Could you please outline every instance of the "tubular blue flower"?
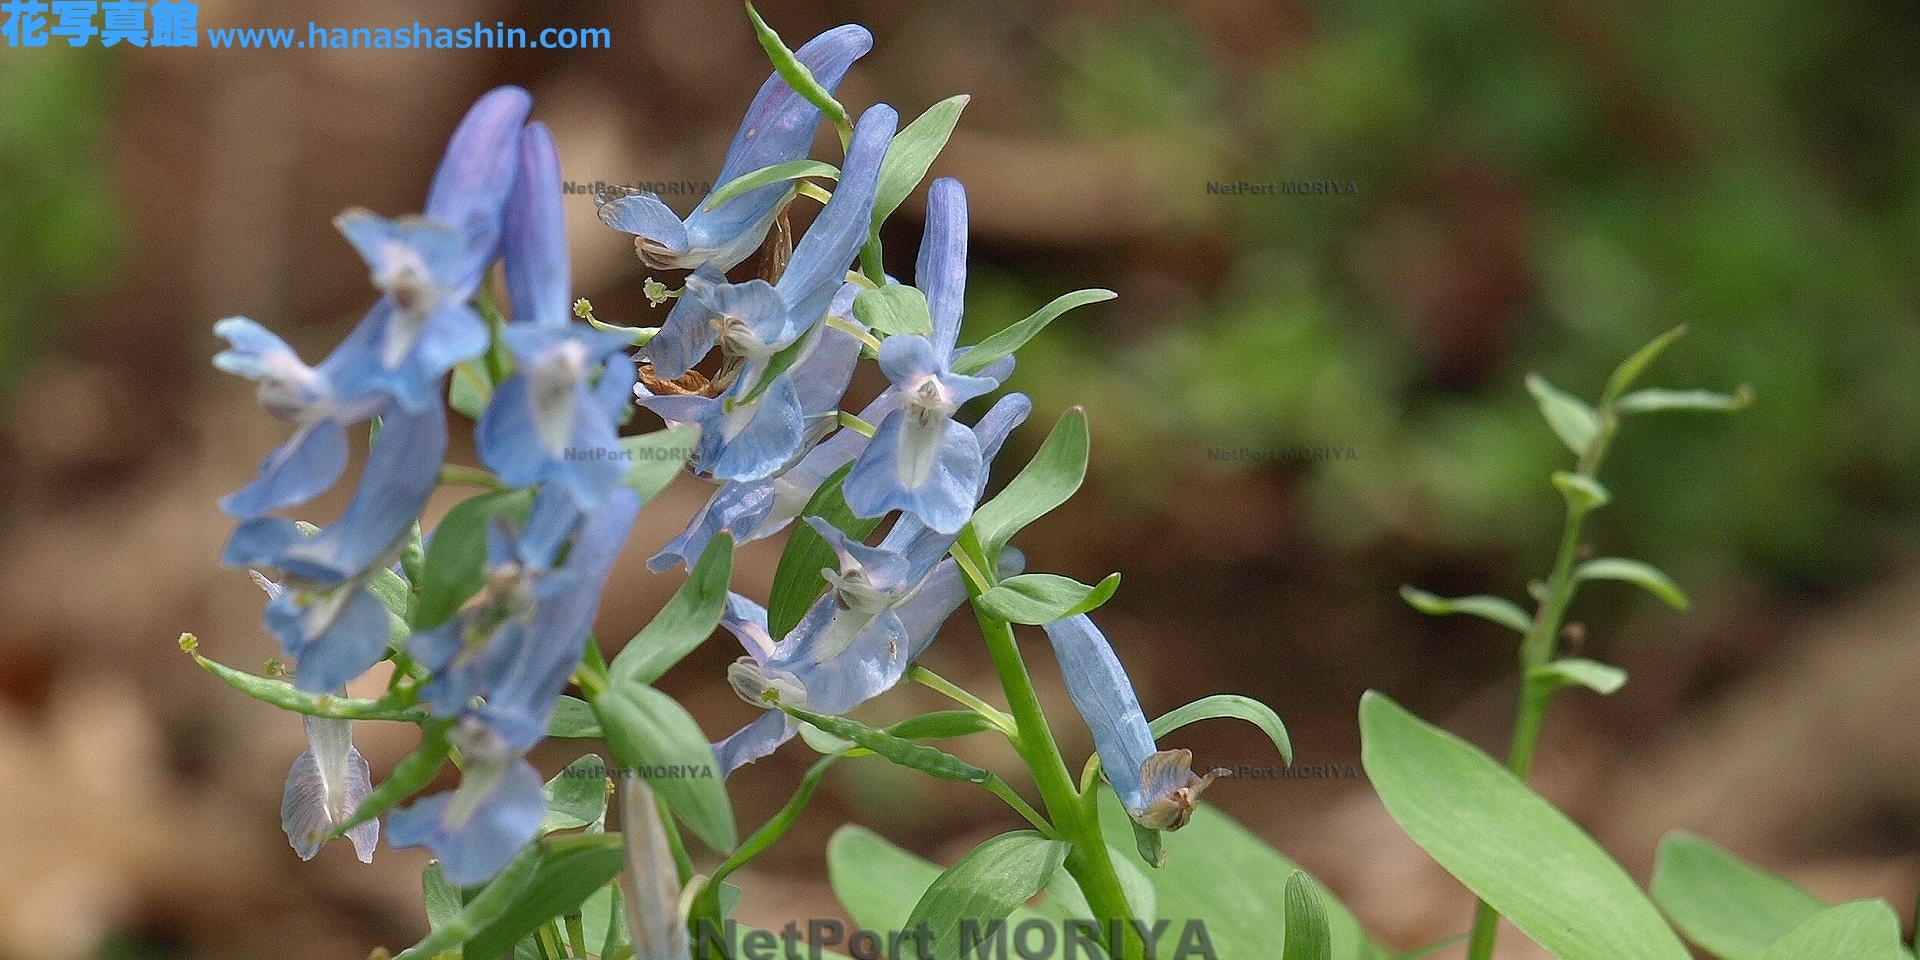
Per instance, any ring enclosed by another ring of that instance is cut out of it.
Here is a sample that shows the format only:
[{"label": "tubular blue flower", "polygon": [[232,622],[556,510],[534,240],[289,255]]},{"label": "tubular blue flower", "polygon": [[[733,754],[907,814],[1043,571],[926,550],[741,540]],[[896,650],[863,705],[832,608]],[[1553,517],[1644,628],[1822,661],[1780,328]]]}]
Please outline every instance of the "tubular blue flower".
[{"label": "tubular blue flower", "polygon": [[521,849],[536,838],[547,807],[541,775],[523,759],[525,750],[513,750],[482,723],[469,719],[456,728],[451,739],[461,752],[464,765],[460,784],[453,790],[431,795],[388,815],[388,841],[395,847],[427,846],[439,860],[445,880],[456,887],[475,887],[497,876]]},{"label": "tubular blue flower", "polygon": [[880,167],[897,125],[898,114],[886,104],[876,104],[863,113],[848,144],[844,170],[830,200],[796,246],[787,267],[776,285],[757,278],[740,284],[727,283],[719,269],[707,265],[688,277],[684,291],[657,335],[641,350],[657,378],[672,380],[682,376],[718,343],[729,355],[746,360],[738,379],[751,387],[771,356],[797,341],[821,319],[844,284],[847,268],[868,236]]},{"label": "tubular blue flower", "polygon": [[952,418],[961,405],[998,387],[998,378],[956,374],[951,368],[962,312],[965,276],[967,215],[964,191],[956,180],[941,178],[930,187],[925,235],[916,269],[916,281],[926,295],[934,327],[934,336],[900,335],[887,338],[880,349],[880,366],[900,395],[900,408],[882,422],[849,474],[844,488],[848,505],[861,517],[877,517],[897,508],[943,533],[957,533],[970,516],[985,464],[972,433]]},{"label": "tubular blue flower", "polygon": [[231,566],[274,567],[285,572],[287,590],[269,601],[264,619],[288,655],[298,658],[293,683],[304,692],[327,693],[342,687],[384,656],[389,640],[388,612],[366,584],[397,559],[438,478],[446,442],[444,413],[438,409],[411,415],[394,405],[388,409],[360,485],[340,520],[309,536],[293,521],[270,516],[242,523],[228,541],[222,561]]},{"label": "tubular blue flower", "polygon": [[[709,211],[703,203],[684,222],[653,193],[636,193],[600,204],[598,212],[604,223],[635,236],[635,249],[642,262],[655,269],[694,269],[709,266],[721,274],[746,259],[760,246],[776,217],[795,192],[791,183],[767,185],[740,195]],[[812,145],[822,112],[774,74],[767,79],[750,105],[718,174],[717,186],[756,170],[804,158]],[[859,25],[843,25],[819,35],[796,51],[796,57],[829,92],[835,90],[851,65],[871,48],[872,36]]]},{"label": "tubular blue flower", "polygon": [[[304,721],[309,748],[295,759],[287,777],[281,810],[282,825],[294,850],[304,861],[316,856],[334,827],[346,821],[371,791],[369,768],[361,754],[352,745],[350,720],[305,716]],[[375,818],[346,832],[360,862],[370,862],[378,839],[380,822]]]},{"label": "tubular blue flower", "polygon": [[1080,614],[1043,626],[1055,651],[1071,699],[1091,730],[1102,768],[1131,817],[1143,827],[1174,830],[1186,824],[1201,792],[1214,780],[1218,770],[1202,776],[1193,773],[1190,750],[1158,750],[1130,680],[1111,646],[1086,614]]}]

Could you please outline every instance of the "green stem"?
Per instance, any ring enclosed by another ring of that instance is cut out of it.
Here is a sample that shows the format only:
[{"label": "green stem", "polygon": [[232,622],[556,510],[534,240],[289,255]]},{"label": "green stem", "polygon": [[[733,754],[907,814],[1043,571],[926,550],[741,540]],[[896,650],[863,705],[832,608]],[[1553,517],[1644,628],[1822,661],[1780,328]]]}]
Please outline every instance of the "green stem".
[{"label": "green stem", "polygon": [[589,956],[584,929],[582,914],[577,910],[567,914],[565,918],[566,929],[574,957],[584,958]]},{"label": "green stem", "polygon": [[1017,729],[1012,717],[921,665],[915,664],[909,667],[907,678],[930,688],[971,709],[985,718],[1010,738],[1017,736]]}]

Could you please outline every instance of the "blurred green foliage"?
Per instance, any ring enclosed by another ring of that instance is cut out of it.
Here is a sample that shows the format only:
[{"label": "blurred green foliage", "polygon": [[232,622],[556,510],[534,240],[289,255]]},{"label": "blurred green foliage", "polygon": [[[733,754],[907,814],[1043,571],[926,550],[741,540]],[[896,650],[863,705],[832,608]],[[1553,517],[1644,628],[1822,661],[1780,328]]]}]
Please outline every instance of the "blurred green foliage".
[{"label": "blurred green foliage", "polygon": [[51,46],[11,51],[0,59],[0,392],[5,391],[27,359],[45,342],[44,333],[61,297],[102,288],[99,273],[112,255],[117,230],[103,137],[110,117],[113,59],[92,49]]},{"label": "blurred green foliage", "polygon": [[[1268,468],[1206,461],[1205,447],[1353,447],[1360,459],[1297,466],[1318,533],[1343,550],[1390,541],[1438,555],[1491,552],[1539,569],[1560,517],[1546,477],[1567,459],[1522,386],[1530,369],[1588,399],[1635,346],[1682,322],[1693,331],[1648,373],[1645,385],[1755,389],[1757,404],[1736,418],[1676,413],[1635,419],[1603,477],[1617,495],[1597,533],[1609,550],[1648,556],[1685,576],[1744,569],[1777,585],[1828,588],[1870,573],[1913,535],[1920,490],[1920,313],[1913,278],[1920,205],[1920,7],[1791,4],[1517,5],[1474,0],[1407,5],[1377,1],[1301,8],[1243,25],[1198,22],[1156,6],[1082,26],[1060,45],[1055,110],[1082,139],[1151,137],[1214,157],[1217,165],[1165,190],[1199,192],[1208,179],[1356,181],[1358,197],[1209,196],[1227,263],[1161,322],[1113,335],[1111,306],[1072,314],[1025,354],[1012,385],[1036,394],[1039,424],[1069,402],[1087,402],[1109,488],[1165,498],[1193,471]],[[1003,325],[1080,277],[983,277],[969,319],[978,333]]]}]

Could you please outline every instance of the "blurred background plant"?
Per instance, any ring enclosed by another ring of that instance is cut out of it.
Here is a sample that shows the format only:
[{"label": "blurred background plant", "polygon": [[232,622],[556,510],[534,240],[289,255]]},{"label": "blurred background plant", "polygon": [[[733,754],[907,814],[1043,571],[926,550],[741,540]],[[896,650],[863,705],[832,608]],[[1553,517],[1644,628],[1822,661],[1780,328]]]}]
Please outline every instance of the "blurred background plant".
[{"label": "blurred background plant", "polygon": [[[1584,641],[1634,676],[1614,698],[1569,695],[1548,727],[1535,782],[1644,877],[1661,831],[1689,826],[1828,895],[1912,899],[1920,877],[1920,740],[1903,720],[1920,668],[1920,601],[1912,600],[1920,447],[1920,21],[1898,5],[1395,3],[793,0],[760,7],[789,39],[853,19],[879,38],[842,90],[850,105],[886,99],[908,116],[955,92],[974,96],[935,174],[960,177],[975,205],[969,340],[1072,288],[1108,286],[1121,298],[1067,315],[1027,349],[1010,387],[1035,396],[1037,426],[1082,403],[1093,422],[1094,475],[1081,498],[1031,529],[1035,568],[1127,579],[1104,621],[1151,712],[1224,688],[1276,706],[1307,763],[1357,763],[1356,698],[1369,685],[1484,744],[1502,743],[1513,662],[1493,627],[1421,618],[1398,601],[1400,584],[1523,595],[1525,572],[1545,568],[1561,506],[1542,482],[1563,456],[1521,383],[1527,370],[1589,396],[1621,355],[1680,322],[1693,330],[1645,381],[1755,390],[1757,404],[1740,418],[1649,418],[1615,450],[1603,478],[1619,501],[1592,526],[1596,550],[1659,563],[1697,599],[1684,620],[1627,590],[1592,592]],[[229,525],[213,508],[285,434],[210,366],[213,320],[246,312],[317,358],[364,310],[365,268],[327,224],[345,206],[412,211],[441,139],[473,95],[501,81],[527,85],[574,181],[707,180],[765,63],[735,4],[722,0],[417,2],[207,0],[201,27],[493,23],[611,28],[611,51],[308,51],[0,48],[0,518],[0,809],[50,811],[30,834],[0,840],[0,956],[143,956],[357,956],[418,937],[418,858],[384,847],[371,868],[325,856],[301,866],[268,814],[301,731],[211,690],[172,639],[192,627],[216,657],[246,666],[272,655],[254,588],[215,562]],[[1387,941],[1404,947],[1459,931],[1470,900],[1395,830],[1362,781],[1224,782],[1208,794],[1325,879]],[[794,914],[832,915],[818,856],[832,825],[861,819],[938,860],[1003,826],[993,808],[849,762],[798,829],[741,883],[776,886]],[[570,196],[577,288],[612,323],[652,322],[631,248]],[[640,566],[704,497],[691,484],[649,516],[603,607],[600,632],[617,646],[678,584]],[[668,681],[712,733],[740,722],[716,642]],[[743,821],[765,818],[805,760],[778,755],[739,776]],[[1259,756],[1256,736],[1196,726],[1197,759],[1228,764]],[[1353,193],[1209,193],[1208,183],[1351,182]],[[989,669],[965,635],[935,648],[943,675]],[[920,229],[909,215],[886,238],[890,269],[908,273]],[[368,729],[362,748],[380,773],[412,744]],[[1033,428],[1003,460],[1019,464],[1043,434]]]}]

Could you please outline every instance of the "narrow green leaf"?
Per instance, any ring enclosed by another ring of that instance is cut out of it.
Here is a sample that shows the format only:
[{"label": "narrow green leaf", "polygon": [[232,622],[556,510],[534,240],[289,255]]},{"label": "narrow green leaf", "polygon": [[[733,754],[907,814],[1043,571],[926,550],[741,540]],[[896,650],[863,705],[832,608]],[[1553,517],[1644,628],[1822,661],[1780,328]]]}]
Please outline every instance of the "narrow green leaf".
[{"label": "narrow green leaf", "polygon": [[1789,881],[1751,865],[1697,835],[1675,830],[1660,843],[1651,886],[1652,898],[1687,938],[1723,960],[1761,960],[1769,948],[1795,928],[1828,908],[1826,903]]},{"label": "narrow green leaf", "polygon": [[1561,492],[1571,508],[1583,512],[1598,508],[1610,502],[1610,492],[1594,478],[1588,475],[1559,470],[1552,475],[1552,482]]},{"label": "narrow green leaf", "polygon": [[704,919],[718,923],[730,909],[723,901],[723,896],[729,885],[723,883],[726,877],[774,844],[790,829],[807,807],[827,771],[838,758],[833,756],[824,756],[811,766],[781,811],[753,832],[713,873],[707,882],[695,893],[689,913],[689,922],[695,924]]},{"label": "narrow green leaf", "polygon": [[1861,900],[1829,908],[1800,924],[1774,944],[1762,955],[1761,960],[1899,960],[1907,955],[1900,941],[1900,922],[1892,909],[1882,900]]},{"label": "narrow green leaf", "polygon": [[710,211],[743,194],[763,186],[808,177],[820,177],[837,181],[840,172],[838,168],[825,162],[809,159],[800,159],[777,164],[746,173],[719,187],[703,201],[702,207]]},{"label": "narrow green leaf", "polygon": [[969,100],[967,95],[958,95],[939,102],[898,132],[890,144],[882,162],[872,215],[872,233],[876,235],[881,224],[894,213],[924,177],[947,142]]},{"label": "narrow green leaf", "polygon": [[1296,871],[1288,877],[1285,898],[1286,922],[1282,960],[1331,960],[1332,950],[1325,909],[1321,902],[1316,883],[1304,872]]},{"label": "narrow green leaf", "polygon": [[1365,770],[1391,815],[1429,855],[1526,934],[1561,960],[1688,960],[1690,955],[1629,875],[1573,822],[1477,748],[1451,734],[1430,726],[1374,690],[1363,695],[1360,712]]},{"label": "narrow green leaf", "polygon": [[618,875],[623,862],[620,834],[572,834],[543,840],[536,847],[541,853],[532,879],[506,910],[467,940],[464,949],[465,960],[493,960],[548,921],[579,909],[590,896]]},{"label": "narrow green leaf", "polygon": [[975,600],[975,604],[994,618],[1017,624],[1042,625],[1096,609],[1112,596],[1120,583],[1120,574],[1114,573],[1095,586],[1087,586],[1070,578],[1049,574],[1024,574],[1002,581]]},{"label": "narrow green leaf", "polygon": [[329,839],[345,836],[348,831],[381,815],[403,800],[427,786],[441,770],[448,758],[448,733],[455,721],[449,719],[435,719],[420,723],[422,741],[416,749],[397,763],[386,780],[372,790],[361,802],[350,817],[329,832]]},{"label": "narrow green leaf", "polygon": [[1110,290],[1089,288],[1061,295],[1026,318],[1008,326],[974,345],[952,364],[953,371],[963,374],[975,374],[1001,359],[1017,351],[1055,319],[1074,308],[1116,298],[1117,294]]},{"label": "narrow green leaf", "polygon": [[1281,720],[1275,712],[1265,704],[1249,697],[1231,694],[1215,694],[1177,708],[1150,723],[1151,733],[1156,740],[1192,723],[1207,719],[1224,718],[1240,719],[1254,724],[1267,734],[1287,764],[1291,764],[1292,754],[1289,736]]},{"label": "narrow green leaf", "polygon": [[477,358],[457,364],[452,372],[449,390],[449,404],[454,410],[476,422],[480,419],[491,400],[493,385],[490,380],[483,360]]},{"label": "narrow green leaf", "polygon": [[1625,414],[1672,411],[1734,412],[1749,406],[1754,398],[1751,387],[1742,385],[1732,395],[1705,390],[1677,390],[1654,388],[1643,389],[1621,396],[1614,408]]},{"label": "narrow green leaf", "polygon": [[[776,572],[768,604],[769,633],[776,639],[786,636],[799,622],[826,587],[821,570],[838,568],[837,553],[808,523],[798,522],[793,525]],[[802,516],[819,516],[854,539],[864,539],[879,525],[880,518],[866,519],[855,517],[843,498],[842,484],[851,467],[851,463],[834,472],[817,490],[802,511]]]},{"label": "narrow green leaf", "polygon": [[905,740],[932,740],[949,739],[995,729],[993,723],[987,718],[971,710],[952,710],[935,712],[912,717],[889,726],[885,731],[891,735]]},{"label": "narrow green leaf", "polygon": [[541,836],[560,830],[576,829],[598,822],[606,810],[608,783],[608,770],[604,761],[596,754],[587,754],[577,759],[545,784],[548,808],[540,829]]},{"label": "narrow green leaf", "polygon": [[1670,345],[1686,334],[1688,328],[1683,324],[1668,331],[1647,344],[1619,365],[1610,377],[1601,397],[1601,407],[1614,404],[1632,385],[1652,362]]},{"label": "narrow green leaf", "polygon": [[1542,679],[1550,679],[1560,686],[1574,685],[1582,686],[1602,695],[1610,695],[1625,685],[1628,678],[1627,673],[1620,668],[1584,658],[1572,658],[1559,660],[1533,670],[1531,676]]},{"label": "narrow green leaf", "polygon": [[688,712],[668,695],[640,683],[617,683],[592,702],[619,766],[641,771],[651,786],[712,850],[725,854],[734,848],[737,836],[733,812],[710,743]]},{"label": "narrow green leaf", "polygon": [[479,593],[485,584],[488,528],[494,516],[505,516],[524,523],[533,498],[529,491],[504,491],[472,497],[452,507],[435,529],[425,552],[422,579],[411,625],[415,631],[430,631],[446,623],[468,599]]},{"label": "narrow green leaf", "polygon": [[853,742],[899,765],[913,768],[942,779],[983,784],[992,776],[990,772],[961,760],[943,751],[908,740],[848,718],[823,715],[798,708],[784,706],[780,708],[797,719],[805,721],[836,737]]},{"label": "narrow green leaf", "polygon": [[1598,413],[1584,401],[1555,387],[1536,373],[1529,373],[1526,379],[1527,388],[1533,395],[1550,426],[1576,456],[1584,456],[1592,446],[1601,431]]},{"label": "narrow green leaf", "polygon": [[622,438],[621,443],[632,461],[623,484],[639,494],[643,502],[649,502],[668,486],[692,454],[699,435],[699,426],[692,424],[683,425],[637,436]]},{"label": "narrow green leaf", "polygon": [[771,356],[759,374],[759,378],[745,394],[737,398],[729,397],[721,401],[729,413],[755,403],[766,393],[782,374],[789,370],[811,348],[812,338],[801,337]]},{"label": "narrow green leaf", "polygon": [[652,685],[672,667],[706,640],[718,625],[726,605],[733,560],[733,537],[723,532],[713,537],[695,564],[688,579],[653,619],[624,647],[609,666],[609,678],[614,685]]},{"label": "narrow green leaf", "polygon": [[1167,865],[1167,856],[1162,837],[1164,831],[1143,826],[1138,822],[1128,819],[1136,842],[1136,851],[1143,862],[1156,869],[1164,869]]},{"label": "narrow green leaf", "polygon": [[1063,415],[1031,461],[998,495],[978,508],[971,523],[988,559],[996,558],[1011,537],[1032,522],[1062,504],[1077,491],[1085,476],[1090,443],[1085,412],[1076,406]]},{"label": "narrow green leaf", "polygon": [[800,61],[755,9],[751,0],[746,0],[746,10],[752,22],[757,38],[777,72],[793,90],[822,110],[824,116],[838,127],[847,127],[850,123],[847,111],[814,77],[808,67]]},{"label": "narrow green leaf", "polygon": [[425,938],[395,956],[392,960],[426,960],[446,951],[457,949],[475,934],[501,917],[533,880],[543,851],[538,844],[530,844],[507,865],[499,875],[461,908],[459,914],[444,924],[433,927]]},{"label": "narrow green leaf", "polygon": [[584,701],[574,697],[563,695],[558,700],[553,718],[549,725],[548,736],[562,738],[602,738],[602,731],[590,705]]},{"label": "narrow green leaf", "polygon": [[1575,568],[1574,575],[1577,580],[1615,580],[1633,583],[1646,589],[1674,608],[1684,611],[1689,605],[1688,598],[1682,589],[1662,571],[1644,562],[1627,558],[1606,557],[1585,561]]},{"label": "narrow green leaf", "polygon": [[991,838],[971,850],[935,879],[916,904],[902,929],[913,930],[924,921],[932,931],[932,953],[936,960],[957,960],[961,955],[960,924],[964,917],[983,927],[995,920],[1002,920],[1044,886],[1064,862],[1072,846],[1064,841],[1050,840],[1032,831],[1016,831]]},{"label": "narrow green leaf", "polygon": [[933,329],[929,308],[924,294],[916,288],[898,283],[889,283],[884,286],[862,291],[855,299],[853,306],[854,317],[858,320],[882,335],[910,335],[931,336]]},{"label": "narrow green leaf", "polygon": [[1400,594],[1405,601],[1419,611],[1431,615],[1467,614],[1480,617],[1524,634],[1532,628],[1532,617],[1511,601],[1494,595],[1474,595],[1456,598],[1445,598],[1408,586],[1402,586]]}]

